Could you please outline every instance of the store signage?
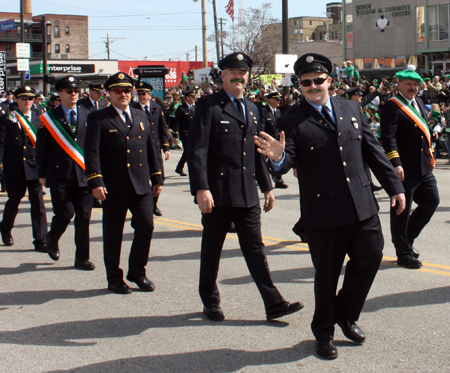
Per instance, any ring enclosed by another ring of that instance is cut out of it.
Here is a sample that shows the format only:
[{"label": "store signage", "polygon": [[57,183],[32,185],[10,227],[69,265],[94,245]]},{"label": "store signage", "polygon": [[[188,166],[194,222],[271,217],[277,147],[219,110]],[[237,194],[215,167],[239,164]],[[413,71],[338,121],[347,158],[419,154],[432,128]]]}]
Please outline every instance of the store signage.
[{"label": "store signage", "polygon": [[55,65],[49,64],[48,67],[48,73],[54,73],[73,74],[77,74],[94,73],[95,71],[95,64],[82,64],[76,65],[78,64],[62,65]]},{"label": "store signage", "polygon": [[357,16],[362,16],[366,15],[379,14],[389,15],[391,17],[395,17],[406,16],[411,15],[411,10],[414,8],[410,5],[388,6],[384,7],[380,7],[372,6],[372,4],[366,4],[362,5],[357,5],[355,10]]},{"label": "store signage", "polygon": [[6,88],[6,63],[6,52],[1,52],[0,50],[0,95],[1,95],[5,92]]},{"label": "store signage", "polygon": [[15,20],[13,19],[8,19],[10,20],[1,21],[0,24],[0,32],[3,31],[8,31],[15,30],[16,26],[15,25]]},{"label": "store signage", "polygon": [[19,58],[30,58],[30,44],[28,43],[16,43],[16,57]]}]

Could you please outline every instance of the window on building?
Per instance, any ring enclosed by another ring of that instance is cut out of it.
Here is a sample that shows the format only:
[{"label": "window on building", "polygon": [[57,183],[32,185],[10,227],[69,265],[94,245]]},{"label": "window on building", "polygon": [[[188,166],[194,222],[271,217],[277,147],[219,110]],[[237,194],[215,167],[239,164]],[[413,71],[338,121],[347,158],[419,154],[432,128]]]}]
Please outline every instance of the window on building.
[{"label": "window on building", "polygon": [[55,44],[55,54],[59,54],[60,52],[60,44]]},{"label": "window on building", "polygon": [[395,58],[395,67],[398,68],[405,68],[406,66],[406,56],[398,56],[396,57]]},{"label": "window on building", "polygon": [[439,40],[448,40],[449,38],[449,17],[448,12],[449,4],[441,4],[443,5],[439,5]]},{"label": "window on building", "polygon": [[5,48],[6,52],[10,52],[11,50],[11,43],[5,43]]},{"label": "window on building", "polygon": [[60,30],[59,26],[55,26],[54,29],[54,37],[59,37],[60,35]]},{"label": "window on building", "polygon": [[69,26],[66,26],[65,29],[65,35],[69,35],[70,33],[70,31]]},{"label": "window on building", "polygon": [[312,25],[312,21],[310,19],[309,24]]},{"label": "window on building", "polygon": [[384,68],[384,59],[383,57],[379,57],[374,59],[374,68],[376,69],[380,69]]},{"label": "window on building", "polygon": [[70,46],[71,45],[67,44],[65,46],[65,53],[69,53],[70,51]]},{"label": "window on building", "polygon": [[323,35],[321,31],[319,34],[319,40],[322,40],[323,39]]},{"label": "window on building", "polygon": [[311,39],[314,40],[315,40],[315,33],[313,32],[311,36]]},{"label": "window on building", "polygon": [[425,8],[422,6],[418,6],[416,9],[416,24],[417,42],[424,42],[425,40]]},{"label": "window on building", "polygon": [[335,38],[338,39],[339,37],[337,29],[335,32]]},{"label": "window on building", "polygon": [[364,58],[364,69],[372,69],[373,67],[373,58]]},{"label": "window on building", "polygon": [[385,57],[385,68],[395,68],[395,58],[389,57]]}]

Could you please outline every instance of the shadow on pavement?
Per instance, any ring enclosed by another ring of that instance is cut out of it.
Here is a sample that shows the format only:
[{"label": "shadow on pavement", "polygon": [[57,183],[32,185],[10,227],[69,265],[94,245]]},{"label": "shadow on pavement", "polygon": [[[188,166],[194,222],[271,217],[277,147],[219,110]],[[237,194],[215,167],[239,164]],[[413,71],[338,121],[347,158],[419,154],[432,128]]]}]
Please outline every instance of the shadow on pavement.
[{"label": "shadow on pavement", "polygon": [[[314,341],[307,340],[299,343],[291,347],[274,350],[256,351],[251,351],[227,349],[221,349],[165,355],[150,356],[121,359],[89,365],[71,370],[59,370],[53,372],[131,372],[135,373],[144,372],[173,373],[177,372],[216,373],[240,371],[248,367],[256,367],[266,365],[273,365],[273,371],[284,371],[277,365],[300,361],[312,355],[315,349]],[[304,368],[300,362],[299,371]]]},{"label": "shadow on pavement", "polygon": [[[99,319],[86,321],[76,321],[52,324],[35,327],[14,331],[8,331],[0,332],[0,343],[23,345],[56,346],[88,346],[97,344],[96,341],[89,342],[85,341],[91,339],[114,338],[119,338],[139,335],[149,329],[154,328],[195,327],[217,325],[217,323],[209,320],[204,320],[201,313],[192,313],[169,316],[132,317]],[[220,327],[243,327],[262,326],[282,328],[290,324],[282,321],[273,322],[269,322],[262,320],[226,320],[220,323]],[[79,342],[76,340],[84,340]]]},{"label": "shadow on pavement", "polygon": [[[23,263],[16,267],[4,267],[0,268],[0,275],[13,275],[30,272],[47,271],[60,271],[76,269],[72,266],[66,267],[62,267],[54,266],[55,262],[52,263]],[[24,252],[35,251],[33,250],[21,251]],[[45,267],[39,268],[39,266],[51,266],[49,267]],[[0,292],[0,299],[2,295]],[[41,253],[44,254],[46,253]]]},{"label": "shadow on pavement", "polygon": [[[283,270],[271,271],[271,276],[274,283],[311,283],[314,279],[315,271],[313,267],[306,268],[298,268]],[[220,284],[227,285],[240,285],[252,283],[254,282],[250,275],[246,275],[241,277],[228,279],[220,281]]]},{"label": "shadow on pavement", "polygon": [[450,303],[450,286],[446,287],[443,287],[407,292],[391,294],[386,295],[366,300],[364,307],[363,312],[374,312],[388,308],[400,308],[430,305]]},{"label": "shadow on pavement", "polygon": [[31,291],[23,291],[4,293],[0,293],[0,304],[3,306],[26,305],[39,305],[58,299],[77,299],[90,298],[105,295],[111,293],[106,289],[93,289],[89,290],[78,291],[72,290],[53,290]]}]

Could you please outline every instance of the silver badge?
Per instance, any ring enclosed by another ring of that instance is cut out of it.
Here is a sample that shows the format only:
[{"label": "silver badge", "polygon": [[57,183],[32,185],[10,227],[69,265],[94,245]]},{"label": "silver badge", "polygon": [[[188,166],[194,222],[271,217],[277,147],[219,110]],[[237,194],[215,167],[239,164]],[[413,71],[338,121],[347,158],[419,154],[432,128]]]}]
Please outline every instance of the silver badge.
[{"label": "silver badge", "polygon": [[244,58],[242,54],[239,54],[235,57],[240,61],[244,60],[242,59]]},{"label": "silver badge", "polygon": [[311,63],[314,61],[314,60],[313,56],[307,56],[306,61],[306,62]]},{"label": "silver badge", "polygon": [[71,83],[72,81],[73,83],[74,79],[73,77],[69,77],[68,79]]},{"label": "silver badge", "polygon": [[358,130],[358,126],[359,126],[357,121],[356,118],[352,117],[351,122],[352,120],[352,123],[356,130],[357,128]]}]

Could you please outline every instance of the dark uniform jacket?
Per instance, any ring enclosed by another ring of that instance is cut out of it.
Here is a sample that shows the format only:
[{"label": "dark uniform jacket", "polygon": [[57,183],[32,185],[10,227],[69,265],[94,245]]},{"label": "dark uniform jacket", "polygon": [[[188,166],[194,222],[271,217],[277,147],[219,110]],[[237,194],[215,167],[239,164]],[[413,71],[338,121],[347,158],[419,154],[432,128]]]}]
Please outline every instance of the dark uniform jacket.
[{"label": "dark uniform jacket", "polygon": [[[431,155],[429,151],[429,145],[425,135],[422,131],[400,108],[394,101],[388,101],[385,105],[381,117],[381,137],[382,145],[389,159],[394,167],[402,166],[406,176],[422,176],[432,172],[431,163]],[[416,101],[419,107],[419,111],[423,118],[427,118],[426,111],[422,100],[416,97]]]},{"label": "dark uniform jacket", "polygon": [[388,194],[392,196],[403,192],[403,187],[390,163],[368,125],[356,101],[348,101],[339,97],[330,97],[336,122],[335,129],[305,100],[294,106],[276,122],[280,131],[285,131],[286,136],[285,161],[281,170],[276,172],[271,168],[271,162],[267,162],[272,173],[277,176],[288,172],[291,167],[296,167],[300,189],[301,221],[303,227],[307,229],[324,228],[349,224],[369,218],[377,213],[378,206],[370,186],[370,182],[366,173],[363,159],[366,161]]},{"label": "dark uniform jacket", "polygon": [[[77,106],[81,106],[91,111],[95,111],[96,110],[89,97],[88,97],[78,100],[77,105]],[[98,110],[103,109],[107,107],[106,103],[101,100],[100,99],[97,103],[98,107]]]},{"label": "dark uniform jacket", "polygon": [[[29,138],[21,126],[19,129],[19,122],[15,123],[6,118],[0,128],[0,163],[3,163],[3,177],[5,181],[20,181],[35,180],[39,178],[36,160],[36,152]],[[37,114],[31,112],[31,122],[37,130],[40,122]]]},{"label": "dark uniform jacket", "polygon": [[6,116],[9,112],[9,106],[7,102],[1,102],[0,105],[0,118]]},{"label": "dark uniform jacket", "polygon": [[[164,152],[169,151],[169,135],[167,126],[165,122],[164,117],[161,106],[154,102],[150,101],[149,104],[149,114],[147,115],[150,126],[152,137],[158,154],[162,148]],[[137,109],[142,110],[142,107],[140,103],[132,105]]]},{"label": "dark uniform jacket", "polygon": [[275,108],[275,113],[273,113],[271,107],[270,109],[269,104],[265,105],[261,105],[259,108],[260,120],[262,126],[262,130],[274,138],[278,138],[279,132],[276,125],[277,119],[281,116],[281,112],[279,108]]},{"label": "dark uniform jacket", "polygon": [[[185,132],[183,133],[187,136],[188,135],[191,124],[193,114],[189,107],[186,103],[183,104],[178,106],[178,107],[175,113],[175,119],[173,127],[173,132],[176,133]],[[195,111],[197,108],[197,106],[195,106]]]},{"label": "dark uniform jacket", "polygon": [[[39,178],[46,178],[47,187],[87,187],[85,171],[64,151],[44,125],[42,123],[37,135],[37,163],[39,171]],[[79,106],[77,108],[77,132],[73,133],[65,117],[62,107],[59,106],[50,110],[65,130],[83,150],[84,146],[88,110]]]},{"label": "dark uniform jacket", "polygon": [[257,107],[249,100],[245,99],[247,118],[247,123],[245,123],[234,103],[230,99],[226,92],[222,89],[218,94],[201,97],[196,105],[195,115],[189,134],[188,151],[187,158],[188,162],[191,193],[195,196],[198,190],[208,189],[212,194],[216,206],[251,207],[259,204],[259,197],[256,186],[256,181],[263,193],[272,189],[270,177],[265,164],[265,157],[257,151],[252,137],[260,131],[259,115]]},{"label": "dark uniform jacket", "polygon": [[45,112],[46,111],[42,105],[37,105],[33,104],[31,108],[31,110],[32,112],[37,114],[38,116]]},{"label": "dark uniform jacket", "polygon": [[116,195],[135,193],[139,195],[151,192],[149,181],[151,179],[153,185],[158,184],[163,184],[163,179],[146,114],[140,110],[130,107],[133,124],[129,129],[120,117],[115,107],[111,105],[104,109],[89,113],[85,147],[86,172],[88,177],[88,185],[90,190],[102,186],[106,188],[109,194]]}]

